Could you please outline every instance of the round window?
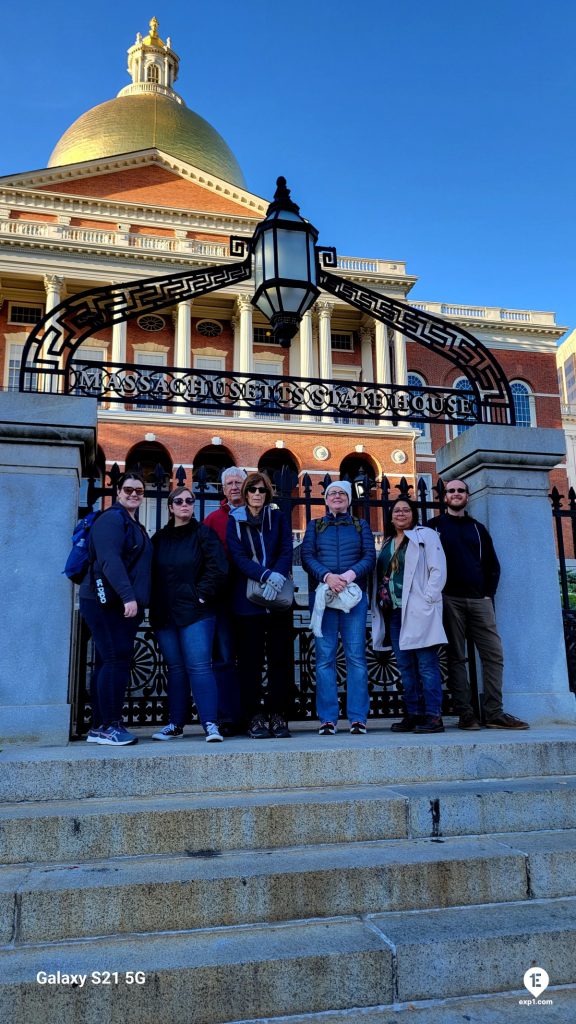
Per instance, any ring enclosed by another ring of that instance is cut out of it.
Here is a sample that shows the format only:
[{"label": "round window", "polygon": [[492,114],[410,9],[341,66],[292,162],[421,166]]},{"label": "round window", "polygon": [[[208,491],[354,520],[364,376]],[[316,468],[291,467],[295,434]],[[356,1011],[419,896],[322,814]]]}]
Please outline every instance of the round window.
[{"label": "round window", "polygon": [[212,338],[219,336],[222,332],[222,325],[218,322],[211,320],[203,320],[198,322],[197,327],[197,332],[203,336]]},{"label": "round window", "polygon": [[143,330],[150,332],[158,332],[163,330],[165,326],[165,322],[164,318],[155,314],[144,314],[138,318],[138,326]]}]

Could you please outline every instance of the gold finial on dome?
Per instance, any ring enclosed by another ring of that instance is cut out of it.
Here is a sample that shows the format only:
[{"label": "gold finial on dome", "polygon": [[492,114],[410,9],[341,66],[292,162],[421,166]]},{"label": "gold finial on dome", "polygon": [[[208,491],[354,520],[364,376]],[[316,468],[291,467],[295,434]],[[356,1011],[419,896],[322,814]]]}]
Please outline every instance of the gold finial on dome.
[{"label": "gold finial on dome", "polygon": [[150,30],[150,34],[142,40],[144,44],[160,47],[164,47],[165,44],[158,34],[158,27],[159,23],[156,17],[154,15],[149,23]]}]

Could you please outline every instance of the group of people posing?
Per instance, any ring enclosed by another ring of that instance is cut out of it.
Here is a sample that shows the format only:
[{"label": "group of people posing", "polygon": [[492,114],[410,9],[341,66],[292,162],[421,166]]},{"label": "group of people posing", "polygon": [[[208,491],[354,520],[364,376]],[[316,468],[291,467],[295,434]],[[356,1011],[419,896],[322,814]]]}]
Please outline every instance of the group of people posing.
[{"label": "group of people posing", "polygon": [[[166,665],[170,723],[152,736],[161,741],[182,737],[192,694],[207,742],[220,742],[224,736],[243,732],[255,739],[291,737],[287,723],[293,660],[292,612],[284,597],[291,573],[293,544],[290,524],[274,503],[272,487],[266,475],[231,467],[222,473],[222,504],[200,524],[194,517],[194,495],[188,487],[178,487],[168,495],[168,524],[150,539],[136,516],[144,498],[144,481],[137,472],[127,472],[118,482],[117,501],[94,521],[89,535],[89,567],[80,589],[80,610],[92,633],[96,653],[91,686],[92,722],[87,741],[112,745],[130,745],[138,741],[122,724],[122,710],[128,686],[135,638],[146,608]],[[351,735],[365,734],[369,707],[366,637],[367,610],[370,606],[374,651],[393,648],[402,681],[405,715],[392,731],[424,733],[443,731],[439,646],[448,643],[449,684],[460,729],[479,730],[466,669],[466,634],[472,635],[483,665],[486,726],[496,728],[526,729],[527,724],[502,711],[502,648],[492,605],[501,570],[487,529],[467,514],[468,488],[462,480],[446,484],[446,512],[424,527],[418,525],[415,507],[405,498],[396,499],[391,509],[390,528],[378,557],[369,523],[351,514],[351,484],[344,479],[329,484],[325,492],[326,514],[308,523],[302,546],[302,565],[307,570],[316,650],[316,703],[321,735],[335,735],[338,726],[337,643],[341,636],[346,665],[346,711]],[[265,695],[262,684],[265,660],[268,668]]]}]

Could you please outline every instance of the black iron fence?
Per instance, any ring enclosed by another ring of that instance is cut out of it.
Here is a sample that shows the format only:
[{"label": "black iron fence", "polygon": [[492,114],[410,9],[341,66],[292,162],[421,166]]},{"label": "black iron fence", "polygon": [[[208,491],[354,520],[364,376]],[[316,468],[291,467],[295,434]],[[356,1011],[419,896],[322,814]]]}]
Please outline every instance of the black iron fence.
[{"label": "black iron fence", "polygon": [[[292,721],[315,718],[315,651],[307,604],[307,578],[301,567],[300,542],[315,508],[324,508],[324,491],[332,479],[327,473],[318,484],[306,473],[300,482],[294,473],[285,468],[274,477],[275,501],[291,524],[294,538],[294,565],[296,600],[293,617],[294,661],[290,714]],[[153,632],[145,621],[137,636],[130,684],[124,707],[124,721],[131,726],[155,726],[167,723],[168,715],[165,666]],[[415,489],[403,478],[392,486],[385,476],[379,484],[364,474],[351,481],[353,493],[352,513],[369,522],[379,548],[387,527],[392,502],[399,496],[408,497],[417,503],[419,522],[424,525],[444,509],[444,489],[441,480],[430,492],[422,478]],[[166,516],[166,499],[172,487],[188,484],[196,495],[195,515],[202,522],[220,495],[204,467],[200,468],[191,481],[182,465],[175,471],[172,480],[160,464],[147,477],[145,493],[147,507],[144,512],[150,532],[160,529]],[[403,714],[401,680],[392,651],[373,652],[369,621],[366,636],[370,700],[370,718],[398,718]],[[93,668],[93,647],[86,627],[78,613],[71,671],[72,735],[77,738],[87,731],[90,723],[90,685]],[[102,481],[96,477],[89,479],[81,515],[95,508],[105,507],[116,499],[120,468],[115,464]],[[339,643],[337,658],[337,671],[341,711],[345,706],[346,673],[343,649]],[[475,657],[471,649],[469,663],[474,693],[477,693]],[[452,713],[450,697],[445,687],[444,714]],[[195,707],[191,704],[190,723],[199,721]],[[444,680],[446,676],[445,653],[441,652],[441,662]]]},{"label": "black iron fence", "polygon": [[569,682],[571,690],[576,693],[576,560],[569,558],[570,552],[573,556],[576,552],[576,493],[572,486],[569,490],[567,499],[554,487],[550,495],[555,532],[559,567],[559,579],[562,603],[562,610]]}]

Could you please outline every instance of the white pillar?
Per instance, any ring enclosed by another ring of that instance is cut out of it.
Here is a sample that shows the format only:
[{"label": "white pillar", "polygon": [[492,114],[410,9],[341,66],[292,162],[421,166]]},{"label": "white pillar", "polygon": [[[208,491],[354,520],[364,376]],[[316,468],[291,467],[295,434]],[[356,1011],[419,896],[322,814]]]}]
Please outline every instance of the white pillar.
[{"label": "white pillar", "polygon": [[372,332],[368,326],[362,326],[360,330],[361,348],[362,382],[374,382],[373,345],[373,337]]},{"label": "white pillar", "polygon": [[[185,300],[178,303],[177,308],[175,348],[175,364],[177,369],[182,370],[186,370],[190,369],[192,360],[191,353],[191,316],[192,300]],[[176,405],[173,409],[174,413],[182,415],[188,414],[191,411],[185,406]]]},{"label": "white pillar", "polygon": [[399,332],[395,330],[394,335],[395,363],[395,383],[399,385],[407,385],[407,368],[406,345],[406,341],[403,335]]},{"label": "white pillar", "polygon": [[[44,276],[44,283],[46,294],[46,313],[48,313],[58,305],[61,300],[61,296],[64,286],[64,277],[59,275],[48,274]],[[47,375],[44,385],[45,390],[48,387],[46,381],[50,381],[51,389],[57,390],[57,381]],[[43,344],[42,357],[48,359],[48,353],[49,341],[45,347]],[[50,331],[51,321],[48,321],[45,330],[45,335]],[[58,359],[59,367],[63,368],[63,355]]]},{"label": "white pillar", "polygon": [[[236,310],[239,316],[238,372],[242,374],[250,374],[253,370],[253,331],[252,316],[253,308],[249,299],[243,295],[237,295]],[[250,410],[240,410],[238,414],[240,418],[249,418],[252,414]]]},{"label": "white pillar", "polygon": [[126,344],[127,334],[127,321],[122,321],[113,324],[112,333],[112,363],[125,363],[127,352]]},{"label": "white pillar", "polygon": [[316,304],[318,309],[319,321],[319,375],[323,380],[329,381],[332,376],[331,339],[331,315],[334,307],[332,302],[325,301],[321,301]]},{"label": "white pillar", "polygon": [[390,351],[387,328],[381,321],[375,321],[375,359],[376,383],[383,385],[387,385],[391,383]]},{"label": "white pillar", "polygon": [[300,363],[299,372],[302,377],[310,378],[314,376],[312,314],[310,310],[303,314],[300,326]]}]

